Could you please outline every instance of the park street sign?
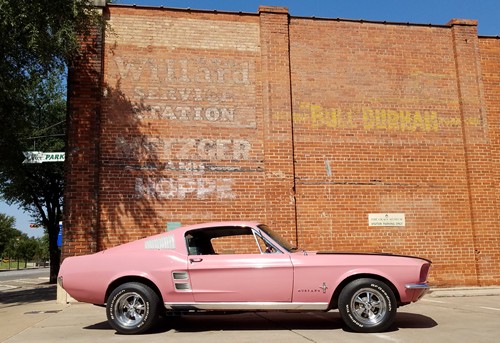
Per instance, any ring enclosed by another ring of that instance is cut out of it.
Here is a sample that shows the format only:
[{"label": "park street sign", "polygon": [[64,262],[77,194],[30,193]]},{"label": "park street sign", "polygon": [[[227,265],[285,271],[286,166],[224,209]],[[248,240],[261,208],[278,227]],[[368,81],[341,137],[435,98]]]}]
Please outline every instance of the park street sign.
[{"label": "park street sign", "polygon": [[29,151],[27,152],[23,152],[24,156],[26,157],[24,161],[23,160],[23,164],[29,163],[33,163],[56,162],[64,162],[65,160],[65,153],[63,152],[45,152],[33,151]]}]

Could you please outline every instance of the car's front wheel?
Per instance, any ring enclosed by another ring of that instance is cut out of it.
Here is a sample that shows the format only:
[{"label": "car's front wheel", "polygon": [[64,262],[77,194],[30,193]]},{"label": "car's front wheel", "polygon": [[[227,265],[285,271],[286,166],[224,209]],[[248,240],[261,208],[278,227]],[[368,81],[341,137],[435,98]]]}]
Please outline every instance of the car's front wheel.
[{"label": "car's front wheel", "polygon": [[338,306],[342,319],[348,327],[357,332],[370,333],[383,331],[389,328],[394,321],[396,315],[397,307],[396,300],[393,292],[387,284],[379,280],[367,278],[361,278],[353,281],[346,285],[340,293]]},{"label": "car's front wheel", "polygon": [[144,284],[135,282],[130,282],[121,285],[113,290],[107,300],[106,306],[108,322],[117,332],[124,334],[137,334],[142,333],[148,330],[154,325],[157,320],[159,311],[159,297],[150,287]]}]

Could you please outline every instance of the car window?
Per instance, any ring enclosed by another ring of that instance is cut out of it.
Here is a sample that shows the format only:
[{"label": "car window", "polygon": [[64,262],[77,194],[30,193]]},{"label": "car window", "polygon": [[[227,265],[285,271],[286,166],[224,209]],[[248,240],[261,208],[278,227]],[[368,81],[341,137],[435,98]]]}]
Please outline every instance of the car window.
[{"label": "car window", "polygon": [[192,234],[186,234],[186,243],[189,255],[207,255],[216,254],[211,244],[210,239],[202,235]]},{"label": "car window", "polygon": [[292,245],[292,244],[288,242],[279,235],[277,234],[271,229],[267,226],[263,224],[262,224],[258,226],[260,230],[264,231],[267,235],[281,246],[281,248],[284,248],[287,252],[291,252],[297,250],[297,248]]},{"label": "car window", "polygon": [[229,254],[253,254],[280,253],[282,252],[267,240],[258,232],[246,227],[225,227],[223,228],[213,228],[189,231],[186,235],[186,242],[189,255]]},{"label": "car window", "polygon": [[259,246],[257,245],[253,235],[241,235],[237,236],[233,236],[213,238],[212,240],[212,244],[217,254],[260,254]]}]

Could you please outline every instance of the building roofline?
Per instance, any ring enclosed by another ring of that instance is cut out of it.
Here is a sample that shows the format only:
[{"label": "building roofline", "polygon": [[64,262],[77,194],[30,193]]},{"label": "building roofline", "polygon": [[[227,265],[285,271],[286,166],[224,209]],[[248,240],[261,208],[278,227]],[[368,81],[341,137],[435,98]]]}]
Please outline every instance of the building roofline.
[{"label": "building roofline", "polygon": [[423,23],[405,22],[381,21],[376,20],[354,19],[344,18],[336,17],[338,18],[318,17],[314,16],[310,17],[306,16],[290,16],[294,19],[296,18],[299,19],[308,19],[326,21],[350,22],[356,23],[379,24],[399,26],[410,26],[429,27],[448,28],[452,25],[444,24]]},{"label": "building roofline", "polygon": [[253,16],[257,16],[260,14],[257,12],[245,12],[239,11],[239,12],[219,10],[213,9],[214,10],[204,9],[180,8],[164,6],[149,6],[145,5],[127,4],[122,4],[108,3],[107,6],[110,7],[123,7],[127,8],[150,9],[166,10],[175,11],[191,12],[204,13],[210,13],[231,14],[248,15]]},{"label": "building roofline", "polygon": [[500,36],[498,35],[495,36],[491,35],[479,35],[478,38],[483,39],[500,39]]},{"label": "building roofline", "polygon": [[[263,12],[286,14],[292,19],[306,19],[324,21],[330,21],[345,22],[389,25],[400,26],[430,27],[441,28],[449,28],[456,25],[465,26],[477,26],[477,20],[463,19],[451,19],[448,23],[444,24],[424,23],[406,22],[371,20],[359,19],[319,17],[313,16],[301,16],[289,15],[287,7],[265,6],[260,6],[257,12],[240,12],[231,11],[202,9],[182,8],[163,6],[153,6],[130,4],[122,4],[108,3],[107,6],[110,7],[135,8],[140,9],[152,9],[176,11],[204,13],[214,13],[240,15],[259,16]],[[483,36],[483,38],[495,38],[495,36]]]}]

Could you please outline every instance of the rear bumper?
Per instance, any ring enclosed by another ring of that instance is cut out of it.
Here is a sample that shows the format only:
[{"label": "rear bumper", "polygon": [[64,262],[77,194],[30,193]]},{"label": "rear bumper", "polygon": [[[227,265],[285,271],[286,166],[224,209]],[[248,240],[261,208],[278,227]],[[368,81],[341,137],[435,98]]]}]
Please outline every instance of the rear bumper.
[{"label": "rear bumper", "polygon": [[415,284],[406,284],[405,287],[407,289],[414,289],[423,290],[427,290],[429,289],[429,285],[426,283],[419,283]]},{"label": "rear bumper", "polygon": [[429,285],[426,283],[418,283],[414,284],[406,284],[405,287],[407,291],[407,294],[410,295],[410,301],[413,302],[417,301],[421,298],[427,293],[429,289]]}]

